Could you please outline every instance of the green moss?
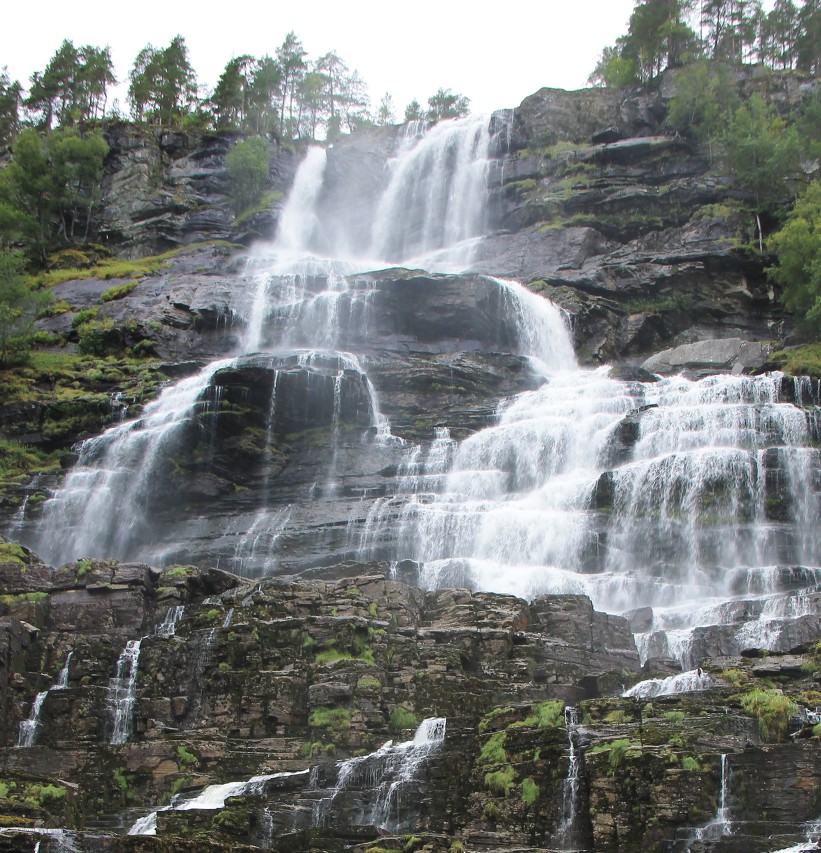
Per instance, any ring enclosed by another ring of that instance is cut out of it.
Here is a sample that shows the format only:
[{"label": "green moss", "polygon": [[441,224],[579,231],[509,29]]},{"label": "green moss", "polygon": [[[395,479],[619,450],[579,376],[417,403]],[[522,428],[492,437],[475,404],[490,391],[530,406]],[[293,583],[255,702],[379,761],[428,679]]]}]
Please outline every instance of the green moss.
[{"label": "green moss", "polygon": [[809,376],[815,378],[821,378],[821,343],[813,343],[805,345],[771,353],[769,360],[772,365],[792,376]]},{"label": "green moss", "polygon": [[482,747],[477,762],[481,766],[487,766],[507,763],[507,754],[505,748],[507,734],[504,730],[493,734],[485,743]]},{"label": "green moss", "polygon": [[516,710],[511,706],[506,706],[491,710],[490,712],[483,717],[479,724],[478,729],[479,734],[483,734],[487,731],[491,724],[497,717],[514,712]]},{"label": "green moss", "polygon": [[371,618],[376,618],[378,615],[378,607],[376,601],[371,601],[371,602],[368,608],[368,613]]},{"label": "green moss", "polygon": [[486,773],[484,779],[485,785],[489,788],[491,792],[498,796],[508,797],[510,790],[514,783],[515,777],[515,772],[513,767],[508,764],[499,770]]},{"label": "green moss", "polygon": [[669,722],[678,723],[682,722],[686,716],[685,712],[681,711],[669,711],[664,713],[664,719]]},{"label": "green moss", "polygon": [[133,280],[128,282],[109,288],[100,295],[100,300],[105,303],[106,302],[113,301],[124,297],[130,293],[136,288],[138,281]]},{"label": "green moss", "polygon": [[482,813],[483,819],[491,823],[497,823],[502,817],[502,812],[497,803],[491,801],[484,804]]},{"label": "green moss", "polygon": [[13,606],[25,603],[36,603],[42,601],[47,598],[48,593],[44,592],[30,592],[8,595],[10,594],[0,595],[0,604],[7,606]]},{"label": "green moss", "polygon": [[68,790],[63,786],[57,786],[50,784],[39,786],[32,786],[37,792],[37,798],[41,806],[46,806],[64,799]]},{"label": "green moss", "polygon": [[538,796],[538,786],[532,779],[528,778],[523,780],[521,787],[521,797],[522,801],[525,805],[530,806],[535,802]]},{"label": "green moss", "polygon": [[361,676],[357,682],[357,689],[364,690],[378,689],[382,687],[382,683],[379,679],[368,676]]},{"label": "green moss", "polygon": [[622,709],[617,709],[607,713],[603,718],[603,723],[622,724],[628,722],[631,718],[629,714]]},{"label": "green moss", "polygon": [[324,728],[329,731],[340,731],[350,729],[350,713],[347,709],[341,708],[332,708],[321,706],[312,711],[309,717],[309,725],[314,728]]},{"label": "green moss", "polygon": [[683,770],[690,771],[696,771],[700,770],[700,766],[698,761],[694,758],[690,756],[684,756],[681,760],[681,766]]},{"label": "green moss", "polygon": [[176,749],[179,766],[188,766],[198,764],[198,758],[183,745],[178,745]]},{"label": "green moss", "polygon": [[392,731],[397,732],[406,729],[414,729],[419,725],[416,716],[409,710],[400,706],[398,706],[390,713],[389,726]]},{"label": "green moss", "polygon": [[524,725],[529,726],[535,726],[540,729],[559,728],[564,727],[564,703],[557,700],[551,700],[540,703],[534,707],[533,713],[524,720]]},{"label": "green moss", "polygon": [[745,712],[754,716],[758,719],[759,732],[763,740],[782,740],[786,735],[789,719],[797,710],[796,704],[787,696],[773,689],[754,689],[738,697],[741,705]]},{"label": "green moss", "polygon": [[25,565],[25,553],[22,547],[15,543],[0,543],[0,562],[10,562]]},{"label": "green moss", "polygon": [[171,578],[175,579],[179,578],[183,578],[196,573],[196,569],[191,566],[175,566],[165,570],[162,574],[162,580]]},{"label": "green moss", "polygon": [[210,608],[206,613],[206,618],[210,621],[212,621],[219,618],[221,614],[220,611],[215,608]]}]

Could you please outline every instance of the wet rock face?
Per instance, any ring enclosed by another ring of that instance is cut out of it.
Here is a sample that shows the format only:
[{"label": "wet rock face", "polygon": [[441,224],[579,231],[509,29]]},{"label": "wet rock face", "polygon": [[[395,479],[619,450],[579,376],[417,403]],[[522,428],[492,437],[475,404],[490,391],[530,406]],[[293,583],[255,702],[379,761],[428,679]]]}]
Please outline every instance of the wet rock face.
[{"label": "wet rock face", "polygon": [[[208,134],[197,132],[138,128],[128,124],[115,124],[108,127],[105,134],[110,150],[106,163],[103,187],[103,208],[95,223],[100,242],[124,256],[138,257],[205,240],[246,238],[245,234],[235,231],[229,181],[225,172],[225,157],[239,136],[230,133]],[[295,168],[294,157],[272,140],[270,146],[270,170],[272,189],[282,191],[291,183]],[[268,233],[256,233],[254,237],[273,237],[273,222],[256,224]]]},{"label": "wet rock face", "polygon": [[[92,821],[74,840],[89,849],[152,850],[209,842],[209,849],[267,849],[273,837],[281,850],[339,849],[352,842],[394,849],[389,833],[412,833],[431,850],[446,850],[456,838],[469,850],[567,847],[599,851],[766,850],[769,838],[796,844],[815,813],[821,765],[808,722],[794,709],[754,711],[745,696],[811,698],[815,652],[807,647],[793,655],[715,660],[712,690],[640,699],[613,696],[641,676],[627,620],[595,612],[583,596],[543,596],[529,603],[511,596],[444,590],[426,592],[373,574],[332,582],[253,582],[188,566],[165,569],[87,560],[54,571],[23,550],[19,559],[0,561],[0,662],[5,823],[18,826],[33,818],[73,832]],[[128,642],[141,637],[129,738],[124,745],[109,744],[118,660]],[[158,838],[121,838],[108,834],[167,804],[171,791],[184,796],[154,818]],[[29,716],[36,693],[44,694],[33,747],[14,747],[20,722]],[[763,687],[760,679],[779,679],[784,693]]]}]

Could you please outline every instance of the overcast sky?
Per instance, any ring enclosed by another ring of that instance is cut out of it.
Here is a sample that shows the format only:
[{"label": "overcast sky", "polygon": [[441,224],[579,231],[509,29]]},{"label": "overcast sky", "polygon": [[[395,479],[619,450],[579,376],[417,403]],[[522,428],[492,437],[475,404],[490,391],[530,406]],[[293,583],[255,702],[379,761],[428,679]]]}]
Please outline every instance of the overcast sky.
[{"label": "overcast sky", "polygon": [[[529,94],[544,86],[572,89],[583,87],[603,48],[624,33],[635,0],[547,0],[485,4],[463,0],[292,0],[262,4],[176,0],[142,0],[135,2],[40,0],[33,5],[7,3],[0,32],[0,67],[7,65],[10,76],[27,87],[31,73],[43,69],[64,38],[80,45],[110,46],[118,78],[125,81],[137,53],[148,43],[164,48],[176,34],[184,35],[200,85],[210,92],[229,58],[246,53],[256,56],[273,55],[289,30],[294,30],[312,60],[334,49],[351,69],[357,69],[369,87],[374,107],[385,91],[390,93],[399,118],[413,97],[423,104],[440,86],[468,96],[475,113],[516,106]],[[126,112],[125,93],[121,86],[122,109]]]}]

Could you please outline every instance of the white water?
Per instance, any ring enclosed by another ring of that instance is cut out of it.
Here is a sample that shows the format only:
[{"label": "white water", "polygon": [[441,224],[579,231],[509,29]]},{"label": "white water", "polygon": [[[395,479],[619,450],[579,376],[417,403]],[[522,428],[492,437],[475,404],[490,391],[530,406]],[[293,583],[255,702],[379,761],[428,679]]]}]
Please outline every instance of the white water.
[{"label": "white water", "polygon": [[[598,609],[618,613],[652,607],[648,629],[635,637],[642,658],[673,656],[687,669],[697,666],[713,633],[726,655],[754,646],[775,649],[795,644],[794,629],[812,633],[821,554],[821,475],[815,410],[779,401],[780,376],[716,376],[696,382],[675,376],[652,384],[611,379],[607,369],[578,370],[565,315],[517,283],[497,279],[500,321],[516,330],[510,350],[528,357],[545,384],[500,404],[496,422],[458,444],[440,434],[430,446],[406,446],[398,477],[387,483],[382,498],[365,498],[350,514],[346,557],[418,562],[424,586],[466,586],[530,597],[547,592],[588,594]],[[382,468],[385,448],[397,449],[367,370],[377,322],[377,286],[361,272],[394,262],[446,271],[469,263],[472,244],[484,231],[493,139],[487,121],[473,118],[429,129],[415,126],[399,137],[381,187],[368,194],[344,183],[343,169],[328,152],[311,149],[298,172],[273,245],[261,248],[237,283],[233,312],[247,324],[242,353],[294,351],[307,371],[333,357],[338,365],[324,376],[338,412],[341,375],[355,370],[367,386],[372,410],[368,444],[374,472]],[[91,554],[134,559],[150,536],[151,484],[171,453],[162,449],[182,434],[214,371],[225,361],[165,390],[140,420],[121,425],[83,445],[80,463],[45,509],[38,549],[51,562]],[[265,479],[263,507],[233,516],[222,533],[231,567],[249,574],[278,571],[281,551],[305,517],[304,504],[269,505],[270,483]],[[341,495],[339,421],[334,417],[327,464],[304,501],[333,501]],[[800,564],[806,581],[789,588],[765,580]],[[272,423],[281,391],[278,374],[273,384],[270,419]],[[809,389],[799,381],[795,396],[810,405]],[[786,519],[769,517],[773,504],[786,506]]]},{"label": "white water", "polygon": [[721,775],[718,806],[716,816],[706,825],[697,829],[694,834],[693,840],[704,841],[714,841],[732,834],[733,830],[728,800],[729,794],[730,773],[728,755],[722,754],[720,758]]},{"label": "white water", "polygon": [[168,638],[175,636],[177,624],[184,614],[185,606],[178,605],[174,606],[170,606],[167,611],[163,622],[157,627],[156,632],[157,636]]},{"label": "white water", "polygon": [[40,717],[43,704],[49,692],[63,690],[68,688],[69,667],[73,652],[69,652],[55,683],[45,691],[38,693],[33,701],[28,718],[19,723],[18,737],[15,745],[19,748],[29,748],[34,745],[40,722]]},{"label": "white water", "polygon": [[157,835],[157,816],[159,811],[216,810],[223,808],[228,798],[246,796],[263,792],[266,784],[273,780],[303,776],[308,778],[309,770],[285,772],[255,776],[248,780],[207,786],[202,792],[190,798],[179,798],[169,806],[139,818],[129,829],[128,835]]},{"label": "white water", "polygon": [[622,696],[645,699],[666,695],[672,695],[707,690],[715,685],[715,681],[700,670],[696,669],[677,674],[664,678],[655,678],[642,681],[625,691]]},{"label": "white water", "polygon": [[561,849],[569,849],[574,843],[574,833],[579,804],[581,763],[579,759],[579,750],[576,740],[578,736],[577,730],[579,722],[578,712],[576,708],[567,706],[564,713],[568,744],[568,772],[563,784],[562,797],[562,818],[557,831],[558,843]]},{"label": "white water", "polygon": [[116,675],[111,681],[109,687],[109,704],[112,716],[113,726],[113,731],[110,742],[113,746],[127,743],[132,733],[134,704],[136,700],[136,688],[141,644],[141,640],[128,641],[118,661]]},{"label": "white water", "polygon": [[37,694],[32,705],[28,719],[20,722],[17,742],[16,746],[19,748],[29,748],[34,745],[37,729],[39,725],[39,719],[42,706],[49,691],[43,691]]},{"label": "white water", "polygon": [[325,826],[332,817],[334,802],[346,792],[359,791],[363,809],[356,823],[371,824],[392,832],[403,830],[409,811],[402,806],[403,792],[417,776],[424,763],[441,747],[446,735],[446,720],[442,718],[428,718],[419,725],[412,740],[396,744],[389,740],[376,752],[337,763],[336,785],[315,803],[312,823],[314,827]]}]

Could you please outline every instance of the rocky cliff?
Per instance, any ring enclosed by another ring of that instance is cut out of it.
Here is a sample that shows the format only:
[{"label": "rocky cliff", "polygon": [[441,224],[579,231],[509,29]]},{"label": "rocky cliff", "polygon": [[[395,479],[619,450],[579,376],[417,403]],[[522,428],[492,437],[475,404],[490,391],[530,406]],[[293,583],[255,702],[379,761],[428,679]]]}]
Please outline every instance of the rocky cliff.
[{"label": "rocky cliff", "polygon": [[[2,435],[50,462],[33,478],[3,479],[5,539],[0,540],[0,850],[360,850],[772,851],[812,842],[817,836],[819,764],[821,421],[818,381],[758,373],[792,328],[746,239],[745,197],[711,154],[666,131],[667,80],[659,92],[537,92],[517,109],[453,132],[383,127],[334,144],[300,192],[300,241],[247,245],[293,214],[282,199],[269,212],[237,222],[230,210],[223,162],[233,137],[110,128],[105,197],[96,234],[125,257],[182,248],[131,278],[67,280],[54,287],[65,311],[40,321],[55,346],[13,378],[13,398],[0,415]],[[487,196],[466,209],[453,238],[471,249],[455,274],[448,241],[427,240],[438,210],[390,187],[457,185],[473,201],[465,165],[481,164]],[[297,157],[271,141],[271,188],[285,197],[293,188]],[[351,267],[321,260],[330,253],[388,261]],[[270,258],[295,248],[312,259],[288,266]],[[425,146],[437,147],[421,166],[400,158]],[[788,87],[771,95],[787,104],[802,92]]]},{"label": "rocky cliff", "polygon": [[[801,838],[802,824],[817,816],[821,761],[799,706],[771,715],[744,700],[776,683],[785,702],[815,705],[818,657],[814,646],[787,656],[717,659],[698,676],[702,692],[662,695],[663,672],[638,695],[615,698],[643,675],[627,621],[595,612],[583,596],[516,597],[451,590],[424,592],[374,572],[334,582],[250,582],[222,572],[81,560],[55,571],[15,545],[1,545],[3,822],[0,849],[27,850],[39,839],[42,850],[299,849],[458,849],[723,850],[774,849]],[[431,718],[443,721],[435,734],[413,732]],[[122,659],[136,645],[132,670]],[[128,829],[157,835],[123,836]]]}]

